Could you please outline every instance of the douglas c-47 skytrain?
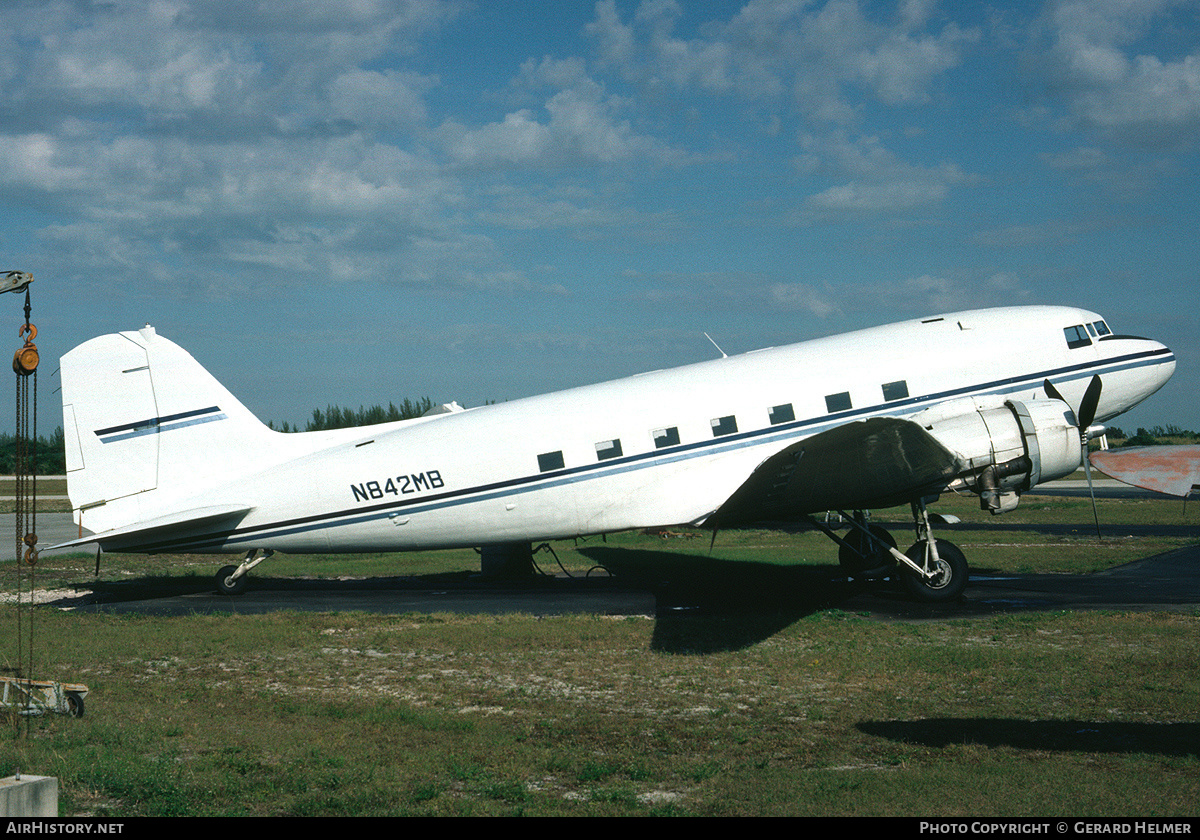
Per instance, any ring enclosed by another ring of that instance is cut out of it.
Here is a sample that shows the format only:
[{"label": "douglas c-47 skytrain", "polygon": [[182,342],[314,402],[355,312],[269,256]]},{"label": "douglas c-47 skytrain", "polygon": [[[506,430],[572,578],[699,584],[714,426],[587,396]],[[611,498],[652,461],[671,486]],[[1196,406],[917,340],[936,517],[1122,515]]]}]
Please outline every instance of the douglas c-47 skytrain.
[{"label": "douglas c-47 skytrain", "polygon": [[[944,491],[978,493],[983,508],[999,514],[1016,506],[1022,491],[1077,470],[1087,435],[1160,389],[1174,372],[1175,355],[1157,341],[1115,333],[1099,314],[1067,307],[1020,307],[952,313],[723,358],[541,396],[464,410],[452,405],[426,417],[374,426],[289,434],[269,430],[186,352],[151,328],[97,337],[73,349],[60,361],[69,494],[77,523],[95,534],[53,548],[96,542],[105,550],[182,553],[246,552],[242,563],[219,571],[217,586],[230,595],[245,586],[246,572],[272,552],[371,552],[517,544],[647,527],[681,525],[717,529],[758,522],[803,519],[821,511],[842,511],[851,525],[838,550],[845,571],[861,579],[899,574],[915,597],[932,601],[955,599],[967,581],[967,561],[954,545],[933,535],[925,504]],[[865,510],[911,504],[918,542],[902,553],[886,530],[866,522]]]}]

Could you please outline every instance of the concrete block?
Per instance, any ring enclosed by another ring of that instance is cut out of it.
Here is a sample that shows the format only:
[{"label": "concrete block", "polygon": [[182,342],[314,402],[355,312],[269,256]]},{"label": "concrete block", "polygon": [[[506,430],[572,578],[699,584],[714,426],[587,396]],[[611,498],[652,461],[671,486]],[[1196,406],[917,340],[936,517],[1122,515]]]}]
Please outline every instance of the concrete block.
[{"label": "concrete block", "polygon": [[15,776],[0,779],[0,817],[58,817],[58,782],[56,777],[47,777],[22,774],[19,779]]}]

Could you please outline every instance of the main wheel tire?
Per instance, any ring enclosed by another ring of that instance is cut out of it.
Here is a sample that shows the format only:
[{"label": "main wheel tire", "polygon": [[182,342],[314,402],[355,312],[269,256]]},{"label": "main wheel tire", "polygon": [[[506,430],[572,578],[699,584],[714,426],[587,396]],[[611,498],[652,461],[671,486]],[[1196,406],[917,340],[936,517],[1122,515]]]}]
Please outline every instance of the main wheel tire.
[{"label": "main wheel tire", "polygon": [[839,565],[847,576],[857,579],[869,579],[882,577],[889,573],[895,565],[895,559],[881,543],[895,549],[897,545],[891,534],[881,526],[872,524],[867,527],[874,539],[870,540],[862,531],[853,527],[845,539],[846,545],[839,546]]},{"label": "main wheel tire", "polygon": [[[938,555],[938,561],[934,576],[927,580],[913,572],[910,568],[904,567],[902,575],[906,589],[915,599],[929,603],[944,603],[957,599],[963,591],[969,579],[969,569],[965,556],[957,546],[945,540],[937,539],[936,544]],[[916,543],[905,552],[906,556],[919,566],[924,566],[926,543],[922,541]]]},{"label": "main wheel tire", "polygon": [[68,714],[72,717],[79,718],[84,715],[84,699],[79,693],[72,691],[66,693],[65,697],[66,701]]},{"label": "main wheel tire", "polygon": [[235,580],[230,578],[239,567],[233,565],[229,565],[221,568],[216,575],[215,580],[216,586],[220,594],[227,596],[234,596],[239,594],[245,590],[248,582],[248,576],[244,575]]}]

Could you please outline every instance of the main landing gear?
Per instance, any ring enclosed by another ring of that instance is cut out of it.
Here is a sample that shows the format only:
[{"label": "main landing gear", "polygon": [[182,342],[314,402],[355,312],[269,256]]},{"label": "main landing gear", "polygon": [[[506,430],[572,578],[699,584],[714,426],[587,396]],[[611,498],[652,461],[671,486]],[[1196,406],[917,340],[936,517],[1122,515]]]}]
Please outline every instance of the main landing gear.
[{"label": "main landing gear", "polygon": [[246,588],[248,581],[247,573],[264,560],[273,555],[274,551],[267,549],[255,549],[247,552],[242,562],[238,566],[230,565],[221,568],[217,573],[215,579],[216,587],[220,594],[230,596],[241,594]]},{"label": "main landing gear", "polygon": [[853,515],[841,513],[850,526],[850,531],[843,539],[821,522],[809,520],[839,544],[839,564],[845,573],[856,580],[878,580],[898,577],[907,591],[917,600],[929,603],[944,603],[959,598],[969,578],[968,564],[961,550],[951,542],[934,537],[925,504],[923,500],[911,504],[917,540],[905,553],[899,551],[895,540],[888,531],[878,525],[867,523],[863,511],[855,511]]}]

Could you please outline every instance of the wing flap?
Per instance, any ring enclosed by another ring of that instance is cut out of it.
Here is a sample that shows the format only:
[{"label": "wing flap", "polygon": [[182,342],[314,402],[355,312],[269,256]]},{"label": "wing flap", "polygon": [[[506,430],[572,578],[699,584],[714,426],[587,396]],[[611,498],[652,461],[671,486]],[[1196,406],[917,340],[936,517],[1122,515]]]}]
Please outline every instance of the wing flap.
[{"label": "wing flap", "polygon": [[877,417],[846,424],[792,444],[764,461],[724,504],[703,523],[710,528],[774,519],[783,519],[817,511],[895,506],[944,487],[959,471],[959,459],[917,423],[896,418]]}]

